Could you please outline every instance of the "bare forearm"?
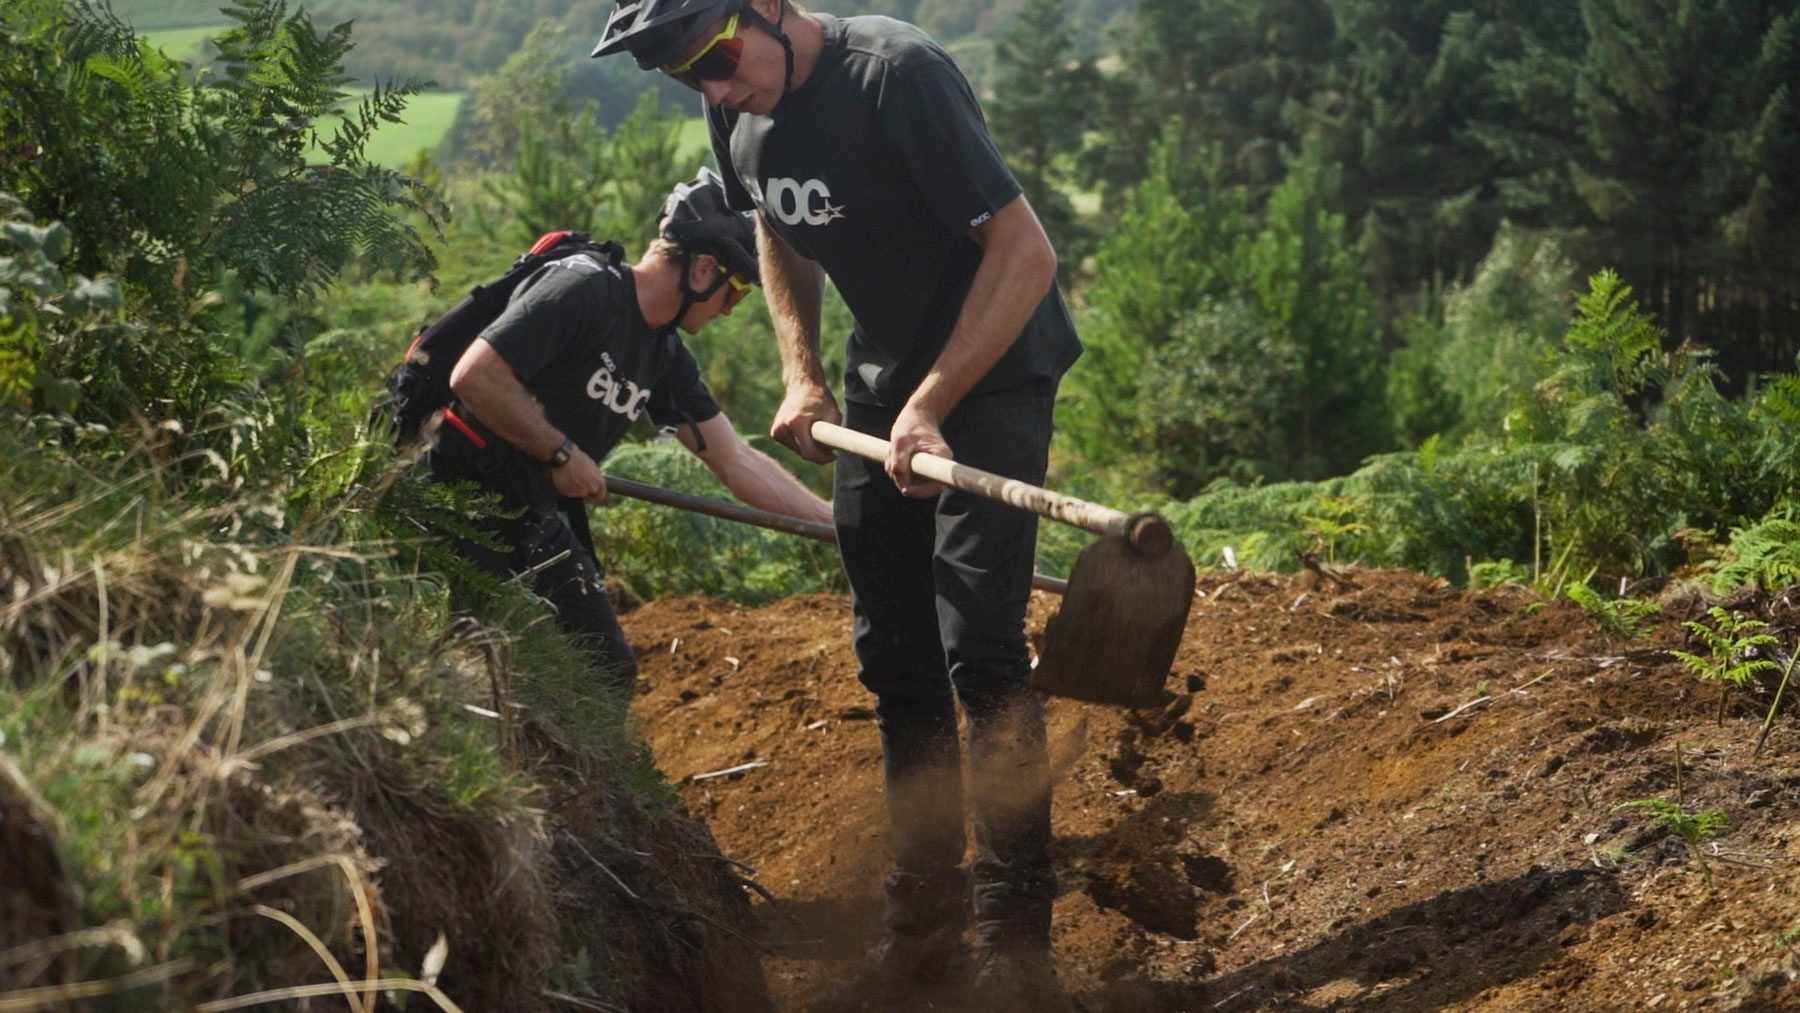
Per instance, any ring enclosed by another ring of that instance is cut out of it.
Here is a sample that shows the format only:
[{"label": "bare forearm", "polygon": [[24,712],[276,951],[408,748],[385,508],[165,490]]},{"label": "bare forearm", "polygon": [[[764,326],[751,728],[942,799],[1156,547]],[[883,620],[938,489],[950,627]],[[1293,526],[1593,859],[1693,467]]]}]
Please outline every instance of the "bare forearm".
[{"label": "bare forearm", "polygon": [[752,448],[736,430],[723,412],[691,429],[677,430],[677,437],[689,450],[697,454],[719,480],[741,501],[761,509],[823,523],[831,521],[830,504],[816,496],[772,458]]},{"label": "bare forearm", "polygon": [[776,333],[782,364],[784,382],[789,388],[801,383],[827,386],[820,353],[820,325],[823,285],[823,272],[816,263],[801,256],[772,233],[764,223],[758,227],[759,256],[765,294]]},{"label": "bare forearm", "polygon": [[501,358],[482,342],[477,342],[459,363],[452,377],[452,391],[488,428],[513,447],[536,459],[546,459],[564,442],[564,434],[549,422],[541,406],[529,393]]},{"label": "bare forearm", "polygon": [[908,403],[938,419],[945,418],[976,383],[995,365],[1017,338],[1053,283],[1056,263],[1054,252],[1021,198],[1018,206],[1029,219],[1008,223],[1011,229],[991,237],[949,340],[932,367],[911,396]]},{"label": "bare forearm", "polygon": [[760,509],[827,524],[832,522],[831,504],[813,493],[777,462],[762,452],[745,444],[740,451],[734,466],[721,476],[734,496],[743,502]]}]

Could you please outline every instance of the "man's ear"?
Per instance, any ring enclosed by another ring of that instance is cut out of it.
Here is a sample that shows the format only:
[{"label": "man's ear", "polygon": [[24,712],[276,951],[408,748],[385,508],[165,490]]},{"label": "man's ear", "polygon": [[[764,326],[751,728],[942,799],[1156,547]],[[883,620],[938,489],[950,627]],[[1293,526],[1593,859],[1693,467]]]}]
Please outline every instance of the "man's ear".
[{"label": "man's ear", "polygon": [[719,273],[723,271],[723,267],[717,258],[710,254],[699,253],[691,256],[691,267],[690,284],[697,289],[703,288],[713,280],[719,277]]}]

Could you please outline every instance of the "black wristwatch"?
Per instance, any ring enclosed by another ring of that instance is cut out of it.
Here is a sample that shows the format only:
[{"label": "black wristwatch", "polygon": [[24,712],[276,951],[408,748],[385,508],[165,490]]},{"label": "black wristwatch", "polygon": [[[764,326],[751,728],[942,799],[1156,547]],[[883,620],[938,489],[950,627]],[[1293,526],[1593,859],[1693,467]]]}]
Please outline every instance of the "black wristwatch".
[{"label": "black wristwatch", "polygon": [[566,436],[561,444],[544,463],[547,469],[554,470],[568,463],[574,445],[572,439]]}]

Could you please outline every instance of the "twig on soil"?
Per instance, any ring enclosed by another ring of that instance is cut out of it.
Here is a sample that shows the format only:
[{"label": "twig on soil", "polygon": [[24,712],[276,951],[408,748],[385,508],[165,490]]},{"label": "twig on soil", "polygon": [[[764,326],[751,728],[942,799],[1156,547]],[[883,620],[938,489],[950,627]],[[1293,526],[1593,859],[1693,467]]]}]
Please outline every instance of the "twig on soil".
[{"label": "twig on soil", "polygon": [[730,877],[741,886],[754,892],[772,906],[778,907],[778,898],[769,890],[754,879],[758,872],[755,868],[737,860],[719,854],[696,854],[683,852],[683,858],[697,858],[708,859],[720,862],[742,872],[743,876],[734,874]]},{"label": "twig on soil", "polygon": [[1602,668],[1609,668],[1628,661],[1664,661],[1671,660],[1673,656],[1667,648],[1643,648],[1612,655],[1586,654],[1558,651],[1529,654],[1525,656],[1535,660],[1543,660],[1569,662],[1594,662]]},{"label": "twig on soil", "polygon": [[1485,695],[1458,707],[1436,719],[1432,723],[1442,723],[1460,715],[1464,712],[1476,706],[1490,702],[1493,698],[1489,695]]},{"label": "twig on soil", "polygon": [[755,893],[771,905],[777,905],[778,901],[773,893],[753,879],[742,876],[734,876],[733,879],[741,886]]},{"label": "twig on soil", "polygon": [[1261,913],[1255,913],[1248,920],[1237,928],[1227,939],[1228,944],[1233,941],[1246,929],[1261,917]]},{"label": "twig on soil", "polygon": [[633,901],[641,903],[643,899],[611,870],[588,851],[578,838],[570,833],[569,838],[581,852],[587,858],[609,878]]},{"label": "twig on soil", "polygon": [[1253,990],[1254,986],[1242,989],[1214,1004],[1212,1008],[1217,1009],[1222,1007],[1239,997]]},{"label": "twig on soil", "polygon": [[581,1009],[596,1011],[600,1013],[629,1013],[624,1008],[547,989],[543,989],[539,992],[542,997],[566,1004]]},{"label": "twig on soil", "polygon": [[[718,861],[732,866],[742,871],[747,875],[752,877],[758,874],[758,870],[742,861],[736,860],[720,854],[697,854],[684,852],[682,857],[687,858],[696,857]],[[642,857],[650,857],[646,853]]]},{"label": "twig on soil", "polygon": [[1756,861],[1739,856],[1747,853],[1723,851],[1718,848],[1716,841],[1706,850],[1710,856],[1728,864],[1767,870],[1777,868],[1775,864]]},{"label": "twig on soil", "polygon": [[1721,855],[1714,856],[1720,863],[1764,870],[1771,870],[1777,867],[1773,865]]},{"label": "twig on soil", "polygon": [[758,760],[728,768],[705,773],[692,775],[687,779],[691,782],[697,782],[725,777],[768,766],[770,761],[764,760]]},{"label": "twig on soil", "polygon": [[1551,669],[1539,677],[1510,690],[1511,694],[1524,695],[1524,690],[1545,680],[1554,674],[1555,670]]}]

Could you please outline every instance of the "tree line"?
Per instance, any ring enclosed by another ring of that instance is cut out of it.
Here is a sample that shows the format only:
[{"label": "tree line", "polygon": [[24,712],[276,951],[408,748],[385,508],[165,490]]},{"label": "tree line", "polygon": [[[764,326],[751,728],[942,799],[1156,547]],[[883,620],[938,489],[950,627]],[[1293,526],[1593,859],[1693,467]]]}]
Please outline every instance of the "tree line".
[{"label": "tree line", "polygon": [[[1156,465],[1155,488],[1188,495],[1220,476],[1309,479],[1348,472],[1368,454],[1494,423],[1494,387],[1536,379],[1532,353],[1516,355],[1514,376],[1472,376],[1458,365],[1450,296],[1475,281],[1509,227],[1552,242],[1570,280],[1614,268],[1674,346],[1705,345],[1732,391],[1751,389],[1767,373],[1791,370],[1800,347],[1800,281],[1788,267],[1800,253],[1800,98],[1800,6],[1789,0],[1585,0],[1573,5],[1447,0],[1140,0],[1119,34],[1115,68],[1080,58],[1064,0],[1028,0],[999,42],[991,110],[998,135],[1063,253],[1088,267],[1081,285],[1095,350],[1081,412],[1090,431],[1114,433],[1129,422],[1148,442],[1196,449]],[[1102,212],[1085,219],[1071,208],[1069,193],[1097,194]],[[1572,281],[1549,293],[1567,310]]]},{"label": "tree line", "polygon": [[[1800,247],[1800,101],[1800,7],[1791,0],[1582,0],[1575,4],[1409,0],[1139,0],[1119,39],[1119,73],[1100,74],[1078,61],[1064,0],[1028,0],[1001,46],[1006,72],[996,86],[997,120],[1042,196],[1048,183],[1100,190],[1116,223],[1129,193],[1147,177],[1155,145],[1166,140],[1185,164],[1222,152],[1221,184],[1244,187],[1253,208],[1264,207],[1298,161],[1317,160],[1339,175],[1326,204],[1342,215],[1388,323],[1418,305],[1419,294],[1465,278],[1489,251],[1502,221],[1562,233],[1581,267],[1616,266],[1676,339],[1708,343],[1735,380],[1790,365],[1800,345],[1800,283],[1788,268]],[[1087,138],[1073,160],[1058,155],[1076,133]]]}]

